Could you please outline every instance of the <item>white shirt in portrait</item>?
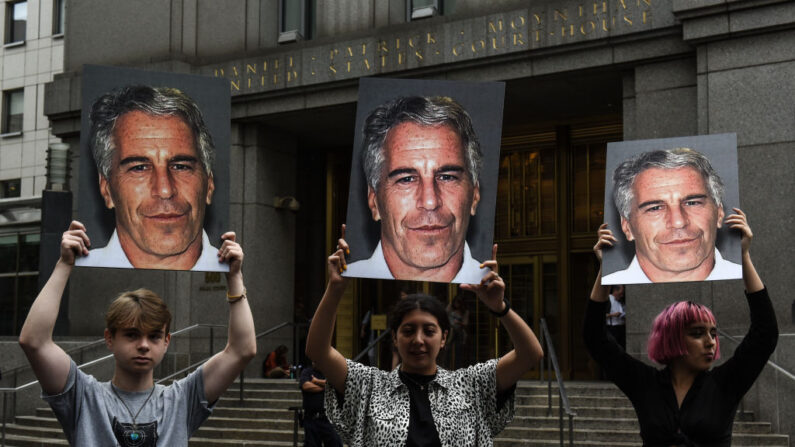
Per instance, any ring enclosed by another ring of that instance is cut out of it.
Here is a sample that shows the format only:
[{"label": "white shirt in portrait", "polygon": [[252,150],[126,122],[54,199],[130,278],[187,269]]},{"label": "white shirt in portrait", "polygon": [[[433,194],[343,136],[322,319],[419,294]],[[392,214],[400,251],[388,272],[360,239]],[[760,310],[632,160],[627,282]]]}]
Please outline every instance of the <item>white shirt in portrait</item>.
[{"label": "white shirt in portrait", "polygon": [[[636,255],[626,270],[619,271],[603,276],[602,281],[602,285],[627,284],[637,284],[652,283],[640,266]],[[742,266],[740,265],[723,259],[718,249],[715,247],[715,265],[706,280],[742,279]]]},{"label": "white shirt in portrait", "polygon": [[[88,255],[78,257],[75,262],[75,266],[90,267],[126,268],[131,269],[135,268],[128,259],[121,245],[116,231],[115,230],[105,247],[90,250]],[[228,264],[219,262],[217,255],[218,249],[214,247],[210,244],[208,236],[206,232],[202,229],[202,251],[200,257],[190,270],[195,271],[229,271]]]},{"label": "white shirt in portrait", "polygon": [[[343,276],[350,277],[359,277],[383,279],[395,279],[388,267],[383,252],[380,240],[370,259],[361,260],[348,264],[348,269],[344,272]],[[480,282],[483,276],[491,270],[487,268],[481,269],[480,266],[481,263],[472,257],[468,243],[465,241],[462,266],[451,283],[457,283],[476,284]]]}]

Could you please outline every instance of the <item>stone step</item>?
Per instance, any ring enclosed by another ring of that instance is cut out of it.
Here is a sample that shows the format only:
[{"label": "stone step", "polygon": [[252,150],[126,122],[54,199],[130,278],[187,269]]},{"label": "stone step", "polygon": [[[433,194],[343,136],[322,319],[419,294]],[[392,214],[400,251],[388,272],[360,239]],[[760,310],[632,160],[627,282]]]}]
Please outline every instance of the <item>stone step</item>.
[{"label": "stone step", "polygon": [[[609,382],[566,382],[564,385],[567,395],[577,394],[580,395],[593,395],[604,396],[615,395],[624,395],[615,385]],[[547,382],[540,382],[536,380],[528,380],[526,381],[521,381],[517,383],[517,394],[542,394],[546,395],[548,392],[548,387]],[[552,394],[559,394],[557,382],[553,381],[551,386]]]},{"label": "stone step", "polygon": [[22,436],[6,433],[6,447],[41,447],[64,446],[70,446],[61,434],[61,438],[42,438],[34,436]]},{"label": "stone step", "polygon": [[55,428],[60,429],[61,425],[51,412],[50,417],[34,416],[19,416],[15,417],[15,423],[19,425],[40,427],[51,428]]},{"label": "stone step", "polygon": [[[594,442],[641,443],[641,438],[636,430],[584,430],[574,427],[574,439],[578,446],[580,442]],[[526,427],[515,427],[509,426],[498,436],[503,439],[530,440],[552,440],[559,439],[560,434],[558,428]],[[568,426],[564,423],[564,436],[567,440]]]},{"label": "stone step", "polygon": [[273,419],[248,417],[244,418],[238,417],[220,417],[214,414],[201,426],[204,427],[223,428],[246,429],[292,430],[294,425],[293,419]]},{"label": "stone step", "polygon": [[291,421],[294,419],[294,412],[286,409],[264,408],[252,408],[224,407],[216,406],[211,417],[238,418],[267,418],[267,419]]},{"label": "stone step", "polygon": [[[578,415],[574,418],[573,425],[575,429],[582,430],[595,430],[608,427],[615,430],[623,430],[639,432],[639,426],[636,418],[613,418],[603,417],[583,417]],[[560,423],[557,413],[550,416],[515,416],[512,422],[508,427],[545,428],[558,428]],[[769,422],[738,422],[736,421],[733,426],[733,433],[771,434],[773,428]],[[568,419],[564,414],[564,430],[568,430]]]},{"label": "stone step", "polygon": [[[596,406],[578,406],[572,408],[578,417],[594,417],[617,418],[636,418],[635,410],[631,406],[615,408],[611,408]],[[516,415],[527,416],[546,416],[548,411],[547,401],[545,399],[541,405],[525,405],[515,404],[515,411]],[[742,413],[738,412],[735,417],[735,421],[752,422],[756,420],[753,412],[746,412]],[[557,416],[559,411],[556,400],[551,407],[551,414]]]},{"label": "stone step", "polygon": [[[243,399],[247,399],[251,398],[256,399],[294,399],[301,400],[301,392],[296,384],[295,389],[282,389],[282,388],[270,390],[271,389],[250,389],[246,388],[243,392]],[[222,395],[225,397],[231,399],[240,399],[240,390],[230,388]]]},{"label": "stone step", "polygon": [[[592,396],[570,395],[568,397],[569,404],[573,409],[581,406],[586,407],[619,408],[632,408],[630,401],[625,396]],[[548,402],[548,396],[516,395],[515,402],[516,405],[546,405]],[[552,399],[552,406],[558,406],[559,396],[553,394]]]},{"label": "stone step", "polygon": [[[559,436],[553,440],[552,439],[542,440],[522,440],[502,438],[500,434],[500,437],[494,439],[494,447],[545,447],[558,446],[560,445]],[[613,442],[615,441],[603,442],[594,441],[592,442],[578,441],[574,444],[578,447],[642,447],[642,443],[638,442]],[[568,439],[566,436],[564,446],[568,446]]]},{"label": "stone step", "polygon": [[6,435],[13,435],[25,437],[40,437],[50,439],[66,439],[60,426],[56,427],[46,427],[15,424],[6,424]]},{"label": "stone step", "polygon": [[225,397],[221,397],[217,404],[219,406],[237,408],[257,408],[286,409],[295,406],[301,406],[303,402],[299,399],[265,399],[253,398],[247,399],[241,402],[237,399],[232,399]]}]

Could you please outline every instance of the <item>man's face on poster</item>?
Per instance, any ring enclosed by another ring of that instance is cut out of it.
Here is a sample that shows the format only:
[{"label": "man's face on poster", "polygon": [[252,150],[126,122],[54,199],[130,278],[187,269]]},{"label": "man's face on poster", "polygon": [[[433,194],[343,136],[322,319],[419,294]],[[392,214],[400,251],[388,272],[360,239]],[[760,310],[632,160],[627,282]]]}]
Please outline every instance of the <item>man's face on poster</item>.
[{"label": "man's face on poster", "polygon": [[374,220],[381,220],[381,241],[385,258],[396,277],[404,276],[395,270],[395,265],[400,264],[410,270],[418,271],[439,268],[455,258],[463,259],[464,244],[470,217],[474,215],[480,198],[479,186],[474,183],[467,170],[467,162],[460,136],[449,126],[424,126],[409,122],[403,122],[390,130],[385,139],[383,148],[385,160],[377,191],[368,188],[368,204]]},{"label": "man's face on poster", "polygon": [[629,219],[621,218],[622,229],[628,240],[634,241],[639,264],[652,281],[666,280],[680,274],[702,270],[704,279],[714,266],[714,254],[717,231],[721,226],[724,215],[723,208],[715,203],[708,192],[704,177],[695,169],[688,166],[674,169],[650,168],[638,174],[632,187],[633,195]]},{"label": "man's face on poster", "polygon": [[100,191],[107,207],[115,209],[116,229],[120,242],[131,263],[137,267],[155,267],[159,261],[184,255],[187,263],[183,268],[190,269],[200,254],[202,246],[202,229],[206,205],[210,205],[214,188],[213,177],[205,172],[197,151],[195,137],[189,126],[179,117],[150,115],[140,111],[132,111],[124,114],[117,120],[113,133],[114,151],[109,179],[99,174]]}]

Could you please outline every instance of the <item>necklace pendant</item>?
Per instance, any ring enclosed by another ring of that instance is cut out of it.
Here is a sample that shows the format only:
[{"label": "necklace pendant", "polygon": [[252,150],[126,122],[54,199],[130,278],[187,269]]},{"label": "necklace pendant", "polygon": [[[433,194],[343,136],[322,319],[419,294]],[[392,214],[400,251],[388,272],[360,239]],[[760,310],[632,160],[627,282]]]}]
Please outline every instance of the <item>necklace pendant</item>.
[{"label": "necklace pendant", "polygon": [[136,426],[131,429],[126,429],[123,433],[123,446],[128,447],[141,447],[149,445],[152,445],[151,441],[147,444],[147,435],[145,431],[140,429]]}]

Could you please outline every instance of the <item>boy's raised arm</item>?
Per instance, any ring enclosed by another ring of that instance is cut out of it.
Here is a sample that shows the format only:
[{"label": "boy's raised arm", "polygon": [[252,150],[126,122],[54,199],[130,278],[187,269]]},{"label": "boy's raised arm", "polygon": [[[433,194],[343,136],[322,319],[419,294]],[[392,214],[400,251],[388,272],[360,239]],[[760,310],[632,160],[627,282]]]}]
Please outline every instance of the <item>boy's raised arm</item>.
[{"label": "boy's raised arm", "polygon": [[68,377],[71,358],[51,339],[64,290],[77,256],[86,255],[90,244],[85,228],[80,222],[73,221],[67,231],[63,233],[60,249],[60,257],[49,279],[33,303],[20,333],[19,342],[45,394],[57,394],[63,391]]},{"label": "boy's raised arm", "polygon": [[228,299],[230,307],[228,331],[228,343],[222,351],[212,357],[203,367],[202,371],[206,398],[208,402],[214,402],[221,396],[250,361],[256,355],[256,336],[252,313],[246,296],[241,268],[243,259],[243,252],[241,247],[235,240],[235,232],[227,232],[221,238],[225,240],[218,252],[221,260],[229,263],[229,272],[227,273]]}]

